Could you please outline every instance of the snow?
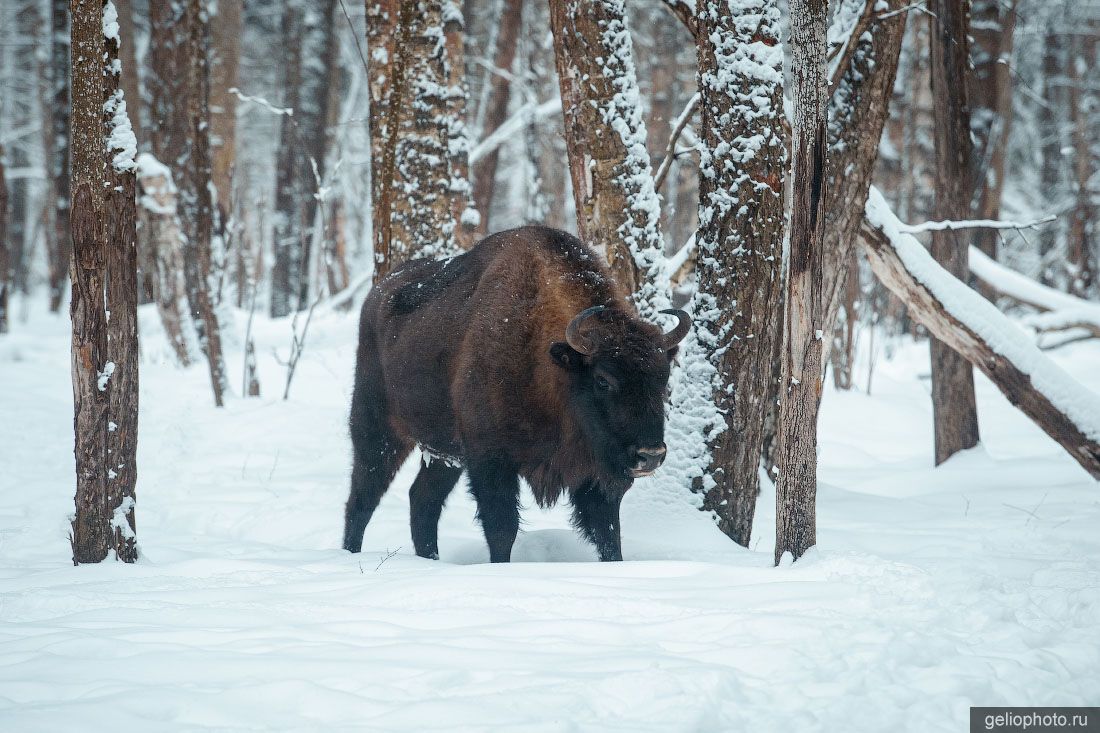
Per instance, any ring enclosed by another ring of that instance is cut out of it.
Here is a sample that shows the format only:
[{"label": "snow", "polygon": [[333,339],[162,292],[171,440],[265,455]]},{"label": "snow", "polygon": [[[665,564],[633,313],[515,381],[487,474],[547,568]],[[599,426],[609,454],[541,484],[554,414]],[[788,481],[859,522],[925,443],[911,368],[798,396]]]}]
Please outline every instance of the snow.
[{"label": "snow", "polygon": [[111,126],[107,141],[108,152],[113,153],[112,162],[114,169],[119,172],[136,170],[137,141],[127,111],[127,106],[121,90],[117,90],[105,104],[105,112],[111,115]]},{"label": "snow", "polygon": [[[794,564],[773,569],[774,493],[764,482],[752,551],[732,546],[684,496],[663,489],[661,472],[635,487],[624,504],[624,563],[601,564],[569,528],[567,506],[541,513],[525,493],[524,526],[510,566],[490,565],[471,501],[460,486],[444,510],[438,563],[412,555],[406,494],[416,463],[407,464],[371,522],[361,556],[338,549],[350,458],[346,420],[357,325],[355,316],[319,308],[289,403],[276,399],[285,374],[272,352],[289,341],[289,323],[256,316],[253,328],[264,399],[232,398],[222,411],[212,407],[205,365],[176,369],[152,307],[142,306],[141,422],[136,513],[141,561],[72,567],[67,536],[74,484],[68,322],[32,300],[27,321],[0,338],[0,380],[4,385],[0,442],[0,728],[13,731],[85,730],[106,720],[117,730],[361,729],[383,731],[814,731],[965,730],[969,705],[1086,705],[1100,688],[1100,509],[1096,485],[981,375],[975,375],[984,444],[933,469],[926,342],[898,341],[891,360],[875,359],[874,394],[827,392],[823,401],[818,548]],[[1100,343],[1093,340],[1052,352],[1060,367],[1093,390],[1100,389]],[[240,374],[241,354],[230,353],[229,374]]]},{"label": "snow", "polygon": [[1100,440],[1100,396],[1082,386],[1043,354],[1021,328],[1006,317],[992,304],[967,285],[957,280],[941,267],[895,216],[879,190],[872,186],[866,206],[867,219],[888,237],[907,270],[935,296],[952,316],[972,330],[997,353],[1003,356],[1024,374],[1029,375],[1033,386],[1072,421],[1091,440]]},{"label": "snow", "polygon": [[108,40],[111,40],[120,46],[121,40],[119,30],[118,15],[117,10],[112,0],[108,0],[103,8],[102,27],[104,37]]}]

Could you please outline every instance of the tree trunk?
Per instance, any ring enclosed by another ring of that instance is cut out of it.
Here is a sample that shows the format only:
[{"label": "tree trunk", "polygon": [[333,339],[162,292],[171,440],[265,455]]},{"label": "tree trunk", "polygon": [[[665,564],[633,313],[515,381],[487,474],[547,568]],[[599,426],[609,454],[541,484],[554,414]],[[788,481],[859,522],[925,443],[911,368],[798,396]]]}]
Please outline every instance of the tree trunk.
[{"label": "tree trunk", "polygon": [[285,317],[295,305],[299,311],[309,307],[310,293],[309,269],[318,201],[316,195],[324,181],[326,140],[325,123],[330,80],[328,60],[334,41],[334,0],[325,0],[316,8],[300,0],[287,4],[284,11],[283,28],[284,46],[287,50],[286,106],[293,109],[293,115],[283,115],[281,142],[278,156],[275,201],[274,252],[271,310],[272,317]]},{"label": "tree trunk", "polygon": [[1051,363],[1029,342],[1007,343],[1004,336],[1013,332],[1013,326],[997,309],[933,262],[922,246],[909,235],[897,235],[897,221],[889,213],[881,194],[874,192],[868,204],[867,217],[860,232],[860,242],[876,276],[906,304],[917,319],[931,332],[983,371],[1008,399],[1065,449],[1095,479],[1100,480],[1100,429],[1096,425],[1096,416],[1100,414],[1100,399],[1083,386],[1076,394],[1072,379]]},{"label": "tree trunk", "polygon": [[458,97],[464,106],[465,92],[461,84],[461,60],[451,58],[461,46],[456,37],[462,21],[455,4],[438,0],[411,0],[401,13],[401,38],[396,51],[389,128],[394,130],[392,162],[384,162],[383,180],[389,180],[389,241],[382,244],[387,269],[414,257],[441,258],[457,254],[477,219],[465,213],[469,204],[469,186],[465,176],[467,149],[464,120],[459,112]]},{"label": "tree trunk", "polygon": [[[872,14],[866,31],[855,39],[856,44],[847,65],[836,70],[829,103],[829,150],[825,180],[830,195],[825,217],[826,245],[824,255],[825,323],[824,334],[833,333],[864,208],[890,103],[905,27],[905,12],[900,12],[908,0],[886,0],[885,8]],[[855,16],[864,13],[863,3],[870,3],[870,9],[880,7],[876,0],[844,0],[856,5]],[[831,343],[827,340],[824,347],[827,353]]]},{"label": "tree trunk", "polygon": [[[973,5],[971,31],[975,44],[975,63],[970,79],[974,132],[979,143],[975,169],[981,173],[974,182],[977,188],[977,209],[974,218],[995,220],[1000,218],[1008,144],[1013,118],[1011,66],[1018,0],[1010,0],[1007,8],[1002,9],[1000,0],[977,0]],[[991,229],[980,229],[974,232],[974,244],[991,258],[997,259],[998,231]]]},{"label": "tree trunk", "polygon": [[212,153],[212,179],[217,195],[215,204],[222,227],[226,226],[233,213],[233,180],[235,157],[237,96],[228,90],[236,87],[240,57],[240,38],[242,30],[242,0],[218,0],[216,17],[211,29],[213,56],[210,66],[210,130]]},{"label": "tree trunk", "polygon": [[53,36],[50,56],[53,91],[51,118],[53,134],[51,157],[53,183],[56,205],[54,209],[54,234],[48,260],[49,266],[49,306],[51,312],[59,312],[62,299],[65,281],[68,272],[72,243],[69,218],[70,200],[70,24],[68,0],[51,0]]},{"label": "tree trunk", "polygon": [[693,490],[703,494],[703,508],[716,513],[719,528],[740,545],[748,546],[759,485],[759,470],[763,437],[761,415],[767,412],[773,399],[772,375],[775,346],[782,332],[782,258],[785,164],[780,13],[776,0],[734,3],[724,0],[700,2],[696,15],[701,122],[699,225],[696,248],[697,291],[694,300],[694,327],[684,347],[684,364],[696,357],[708,361],[711,384],[694,385],[697,390],[709,389],[717,423],[705,432],[709,461],[693,479]]},{"label": "tree trunk", "polygon": [[140,128],[142,100],[140,89],[140,77],[136,57],[137,38],[134,17],[133,0],[113,0],[117,12],[120,36],[122,44],[118,52],[121,68],[121,79],[120,84],[127,106],[128,114],[133,123],[135,130]]},{"label": "tree trunk", "polygon": [[[1057,84],[1065,69],[1065,39],[1052,27],[1048,27],[1044,36],[1043,49],[1043,103],[1037,106],[1038,127],[1041,139],[1040,152],[1040,181],[1046,210],[1053,210],[1060,205],[1065,191],[1061,185],[1064,165],[1063,148],[1063,136],[1061,112],[1066,106],[1063,90]],[[1060,264],[1051,261],[1057,250],[1059,227],[1045,227],[1039,234],[1039,246],[1042,265],[1040,280],[1046,284],[1055,284],[1058,280],[1057,276],[1062,274]]]},{"label": "tree trunk", "polygon": [[366,0],[366,31],[370,104],[368,123],[371,155],[371,209],[372,236],[376,282],[389,271],[390,265],[385,256],[389,240],[390,220],[390,192],[392,188],[392,163],[388,174],[384,173],[388,152],[391,158],[393,139],[390,133],[389,121],[392,110],[389,99],[393,85],[394,62],[396,57],[395,44],[399,28],[399,0]]},{"label": "tree trunk", "polygon": [[180,301],[184,293],[179,281],[183,268],[180,244],[181,239],[177,209],[177,190],[173,183],[169,169],[150,155],[142,155],[142,164],[138,172],[142,204],[138,212],[139,222],[140,250],[153,278],[153,294],[163,328],[180,366],[185,367],[191,365],[191,357],[183,331],[183,320],[180,309]]},{"label": "tree trunk", "polygon": [[826,128],[826,41],[827,0],[790,0],[794,119],[792,127],[792,166],[790,243],[780,389],[779,438],[779,470],[776,485],[776,565],[788,551],[796,560],[816,543],[817,417],[821,385],[822,346],[825,329],[822,301],[823,251],[825,242]]},{"label": "tree trunk", "polygon": [[[970,134],[971,127],[966,85],[968,61],[968,22],[969,0],[933,0],[930,21],[931,89],[933,101],[935,155],[936,159],[935,218],[942,220],[961,220],[970,218],[972,183],[972,150]],[[958,452],[976,446],[979,438],[972,365],[940,340],[933,338],[931,344],[932,397],[935,440],[935,464],[939,465]],[[967,254],[968,236],[955,230],[940,230],[932,233],[932,256],[952,275],[965,282],[968,276]]]},{"label": "tree trunk", "polygon": [[9,326],[9,306],[13,280],[11,249],[8,239],[7,225],[8,205],[9,198],[4,167],[4,148],[0,143],[0,334],[8,332]]},{"label": "tree trunk", "polygon": [[480,219],[473,202],[469,166],[469,152],[470,146],[466,121],[468,95],[465,82],[464,18],[457,0],[445,0],[442,5],[441,19],[444,42],[442,76],[445,86],[443,111],[447,140],[449,183],[447,192],[453,225],[453,246],[468,250],[475,242]]},{"label": "tree trunk", "polygon": [[[481,133],[482,140],[495,130],[507,119],[511,90],[511,77],[523,12],[523,0],[503,0],[493,59],[494,72],[489,83],[489,93]],[[480,216],[478,235],[483,236],[488,233],[489,221],[500,148],[495,148],[474,165],[472,179],[473,203]]]},{"label": "tree trunk", "polygon": [[102,115],[104,64],[103,5],[99,1],[73,0],[71,9],[72,127],[71,191],[73,196],[71,218],[73,252],[71,269],[72,291],[70,310],[72,329],[71,371],[73,387],[76,472],[75,516],[72,525],[73,564],[103,561],[111,546],[112,508],[108,506],[108,388],[114,365],[108,360],[107,321],[104,298],[108,252],[104,191],[106,163]]},{"label": "tree trunk", "polygon": [[[117,24],[106,40],[107,60],[104,81],[104,119],[107,136],[108,159],[106,168],[105,209],[107,220],[106,298],[109,317],[107,324],[107,355],[114,368],[108,383],[107,432],[107,507],[112,512],[109,542],[117,560],[133,563],[137,558],[135,514],[137,457],[139,379],[139,350],[137,324],[136,177],[136,141],[128,115],[117,62],[121,40]],[[111,32],[109,13],[104,32]]]},{"label": "tree trunk", "polygon": [[1095,121],[1089,114],[1095,114],[1087,86],[1096,81],[1095,68],[1096,47],[1095,38],[1078,34],[1073,37],[1068,67],[1069,109],[1073,154],[1072,175],[1074,198],[1067,238],[1067,290],[1072,294],[1084,297],[1091,295],[1095,282],[1095,266],[1092,239],[1096,226],[1097,207],[1093,203],[1089,182],[1094,172],[1092,145],[1096,142]]},{"label": "tree trunk", "polygon": [[215,404],[220,407],[224,405],[224,395],[228,388],[219,326],[210,295],[211,245],[213,218],[211,191],[211,163],[209,141],[209,69],[208,60],[209,36],[204,0],[188,0],[186,17],[188,30],[186,80],[187,147],[183,165],[184,169],[179,188],[180,216],[185,234],[184,255],[184,277],[188,304],[200,345],[208,363]]},{"label": "tree trunk", "polygon": [[663,241],[659,225],[660,208],[646,145],[646,131],[640,108],[631,37],[624,21],[623,0],[550,0],[550,12],[570,169],[576,206],[578,234],[583,241],[605,249],[612,273],[625,293],[632,293],[643,317],[651,318],[669,303],[663,276]]}]

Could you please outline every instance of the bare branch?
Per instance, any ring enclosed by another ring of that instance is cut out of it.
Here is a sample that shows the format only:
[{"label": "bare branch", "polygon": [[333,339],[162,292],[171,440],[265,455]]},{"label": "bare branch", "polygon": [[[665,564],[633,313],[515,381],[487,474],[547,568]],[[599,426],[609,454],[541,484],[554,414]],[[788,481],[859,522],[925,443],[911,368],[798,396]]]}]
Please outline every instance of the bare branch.
[{"label": "bare branch", "polygon": [[701,95],[697,93],[692,96],[679,116],[675,119],[662,161],[654,176],[654,186],[657,191],[661,189],[663,182],[667,175],[676,156],[675,148],[678,140],[685,128],[699,106]]},{"label": "bare branch", "polygon": [[693,6],[684,0],[663,0],[665,7],[679,19],[693,37],[698,36],[698,25],[695,16]]}]

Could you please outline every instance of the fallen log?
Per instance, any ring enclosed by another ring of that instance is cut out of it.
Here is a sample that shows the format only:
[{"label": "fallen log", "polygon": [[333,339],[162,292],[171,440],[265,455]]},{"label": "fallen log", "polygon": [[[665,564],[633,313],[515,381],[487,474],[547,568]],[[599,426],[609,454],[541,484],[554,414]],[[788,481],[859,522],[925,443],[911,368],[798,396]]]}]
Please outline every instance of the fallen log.
[{"label": "fallen log", "polygon": [[981,295],[945,271],[898,220],[879,191],[872,186],[860,232],[860,244],[877,278],[909,307],[911,314],[936,337],[980,369],[1002,392],[1014,404],[1069,453],[1094,479],[1100,481],[1100,396],[1083,387],[1040,352],[1027,335]]}]

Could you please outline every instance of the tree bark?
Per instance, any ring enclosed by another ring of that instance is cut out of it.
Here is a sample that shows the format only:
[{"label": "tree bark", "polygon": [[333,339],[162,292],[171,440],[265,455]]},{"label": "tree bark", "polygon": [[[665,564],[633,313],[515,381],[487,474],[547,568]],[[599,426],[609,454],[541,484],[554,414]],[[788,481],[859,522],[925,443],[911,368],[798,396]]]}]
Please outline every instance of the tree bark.
[{"label": "tree bark", "polygon": [[693,490],[703,494],[703,508],[716,513],[719,528],[738,543],[748,547],[759,486],[759,472],[763,435],[761,417],[774,401],[773,364],[782,327],[782,258],[785,163],[780,15],[777,0],[732,3],[727,0],[700,1],[696,15],[701,121],[699,225],[696,248],[697,291],[694,297],[694,328],[684,347],[686,361],[696,349],[712,366],[711,398],[720,416],[708,436],[709,466],[693,479]]},{"label": "tree bark", "polygon": [[[971,31],[975,44],[976,60],[969,78],[973,111],[972,121],[979,145],[975,159],[977,196],[976,218],[999,220],[1009,139],[1014,116],[1012,101],[1013,92],[1011,68],[1018,0],[1011,0],[1003,10],[1001,0],[977,0],[973,5]],[[980,229],[975,232],[974,244],[991,258],[997,259],[998,231],[990,229]]]},{"label": "tree bark", "polygon": [[1094,106],[1086,87],[1096,79],[1095,71],[1096,43],[1095,37],[1078,34],[1073,37],[1068,68],[1069,116],[1073,152],[1072,173],[1073,204],[1067,237],[1067,290],[1072,294],[1086,298],[1092,293],[1096,277],[1092,238],[1096,227],[1097,209],[1093,202],[1090,180],[1095,172],[1092,149],[1097,138],[1095,119],[1090,117]]},{"label": "tree bark", "polygon": [[[933,0],[930,21],[931,88],[933,103],[935,155],[936,159],[935,218],[942,220],[971,218],[972,156],[970,115],[966,87],[969,50],[968,31],[969,0]],[[979,436],[972,367],[966,360],[941,341],[933,337],[931,344],[932,399],[935,439],[935,464],[939,465],[958,452],[978,445]],[[968,276],[966,235],[953,230],[941,230],[932,233],[932,256],[953,275],[964,282]]]},{"label": "tree bark", "polygon": [[389,125],[391,111],[390,96],[393,85],[394,63],[396,57],[395,44],[398,35],[400,6],[398,0],[366,0],[366,32],[370,102],[368,123],[370,139],[371,159],[372,241],[373,245],[376,282],[389,271],[390,265],[385,258],[389,240],[390,208],[389,198],[392,185],[392,163],[388,174],[385,173],[387,152],[392,156],[392,138]]},{"label": "tree bark", "polygon": [[334,41],[334,0],[325,0],[315,7],[300,0],[287,4],[284,11],[283,28],[284,45],[287,50],[287,96],[285,105],[293,109],[293,115],[283,115],[281,142],[278,156],[275,200],[274,253],[271,310],[272,317],[286,316],[294,306],[299,310],[308,309],[310,300],[309,273],[318,202],[316,196],[321,187],[325,172],[326,129],[325,124],[330,81],[328,60]]},{"label": "tree bark", "polygon": [[9,197],[4,168],[4,148],[0,143],[0,334],[8,332],[9,328],[9,304],[13,281],[11,249],[8,239],[7,222]]},{"label": "tree bark", "polygon": [[817,417],[821,385],[822,346],[825,329],[822,298],[823,256],[825,241],[826,151],[828,145],[826,127],[826,41],[827,0],[790,0],[794,118],[792,129],[792,167],[789,269],[787,280],[780,396],[775,563],[788,551],[796,560],[816,543]]},{"label": "tree bark", "polygon": [[237,96],[228,90],[236,87],[240,57],[240,44],[242,28],[242,0],[217,0],[217,14],[211,28],[213,56],[210,65],[210,130],[212,153],[212,179],[217,195],[215,203],[218,213],[218,218],[224,227],[233,213],[233,178],[235,158]]},{"label": "tree bark", "polygon": [[[1043,358],[1036,350],[1022,367],[1006,356],[1003,344],[996,349],[965,319],[967,314],[978,314],[979,320],[1002,319],[1004,331],[1012,328],[989,303],[971,291],[964,289],[961,295],[970,297],[973,302],[959,302],[959,293],[954,298],[956,312],[949,311],[938,293],[914,274],[909,258],[927,259],[927,255],[919,243],[913,241],[905,257],[900,256],[897,247],[879,222],[866,220],[861,228],[860,243],[876,276],[908,306],[915,317],[932,333],[982,370],[1007,398],[1058,443],[1095,479],[1100,480],[1100,440],[1034,385],[1033,377]],[[932,262],[920,262],[919,272],[927,273]],[[1096,398],[1082,388],[1083,399],[1095,402]],[[950,282],[949,273],[942,271],[943,281]],[[960,290],[966,287],[960,282],[954,281]],[[1086,404],[1082,409],[1087,413],[1090,407]]]},{"label": "tree bark", "polygon": [[106,169],[105,212],[107,219],[106,299],[109,316],[107,324],[107,357],[115,366],[108,385],[107,430],[107,507],[112,512],[109,542],[117,560],[133,563],[137,558],[135,511],[137,467],[139,377],[139,351],[137,323],[136,176],[136,141],[128,115],[117,64],[121,39],[116,26],[113,37],[106,38],[107,62],[104,77],[103,104],[108,156]]},{"label": "tree bark", "polygon": [[184,254],[184,278],[188,305],[202,350],[207,359],[215,404],[221,408],[228,387],[219,327],[210,294],[211,244],[213,221],[213,204],[211,194],[211,164],[209,140],[209,32],[203,0],[187,0],[187,41],[186,94],[187,135],[183,174],[179,188],[180,214],[185,235]]},{"label": "tree bark", "polygon": [[[511,97],[511,77],[523,12],[523,0],[503,0],[493,59],[494,72],[490,77],[488,98],[481,133],[482,139],[495,130],[507,119],[509,102]],[[495,148],[473,165],[472,186],[473,204],[480,216],[478,235],[483,236],[488,232],[495,179],[499,157],[499,148]]]},{"label": "tree bark", "polygon": [[461,21],[457,5],[439,0],[411,0],[401,14],[401,39],[396,50],[390,118],[386,125],[394,131],[392,158],[384,162],[383,177],[391,182],[384,198],[390,217],[388,226],[389,241],[382,244],[387,270],[413,257],[441,258],[457,254],[477,219],[465,215],[469,202],[469,187],[466,175],[467,144],[465,140],[465,124],[459,110],[466,100],[461,81],[461,60],[453,57],[461,46],[456,37]]},{"label": "tree bark", "polygon": [[104,62],[103,7],[100,1],[72,0],[71,17],[72,110],[71,211],[72,260],[71,267],[72,292],[70,310],[72,325],[71,367],[73,388],[76,473],[75,515],[71,536],[74,564],[103,561],[110,549],[112,509],[108,506],[108,386],[114,366],[108,359],[107,320],[104,299],[108,250],[104,193],[106,160],[102,119]]},{"label": "tree bark", "polygon": [[550,0],[550,12],[570,169],[576,206],[578,234],[582,240],[605,249],[612,273],[623,291],[632,294],[642,316],[651,318],[669,302],[662,277],[663,241],[660,230],[660,208],[646,145],[646,131],[640,108],[631,37],[624,21],[623,0]]},{"label": "tree bark", "polygon": [[70,201],[70,24],[68,0],[51,0],[53,34],[51,54],[51,72],[53,84],[53,92],[51,121],[53,134],[51,155],[52,175],[56,205],[54,211],[54,229],[48,261],[49,267],[49,306],[51,312],[58,312],[62,301],[65,279],[68,273],[72,242],[69,219]]}]

